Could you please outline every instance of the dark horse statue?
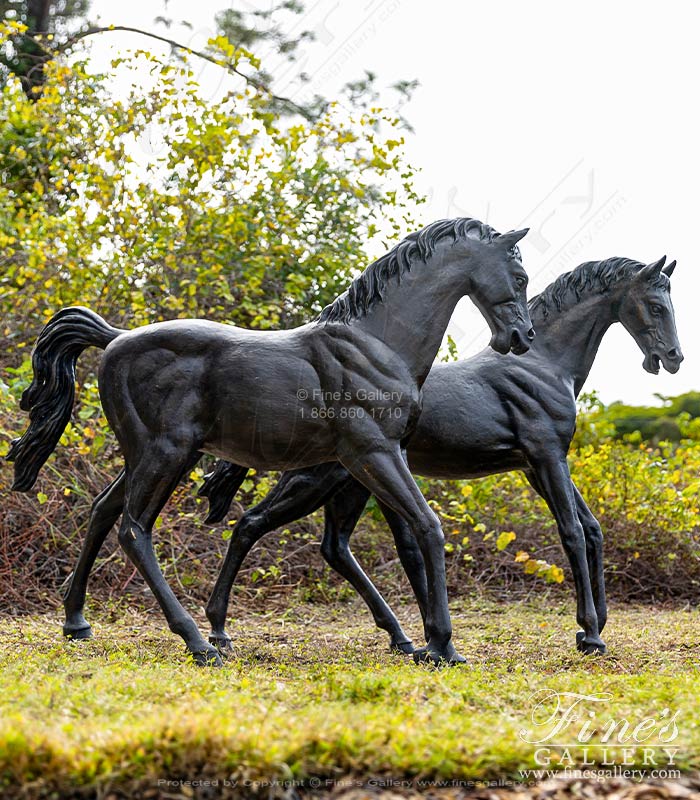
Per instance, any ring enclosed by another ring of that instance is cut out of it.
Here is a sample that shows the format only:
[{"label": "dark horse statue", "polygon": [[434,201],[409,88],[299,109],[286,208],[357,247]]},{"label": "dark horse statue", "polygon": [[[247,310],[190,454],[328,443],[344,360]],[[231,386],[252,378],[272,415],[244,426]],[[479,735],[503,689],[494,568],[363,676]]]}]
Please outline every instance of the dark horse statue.
[{"label": "dark horse statue", "polygon": [[[521,358],[503,357],[486,350],[468,360],[434,366],[425,384],[423,411],[407,450],[410,469],[421,476],[452,479],[474,478],[519,468],[546,502],[553,515],[572,570],[577,595],[578,648],[587,654],[606,649],[599,635],[607,619],[600,526],[571,479],[566,458],[576,423],[576,399],[589,373],[604,334],[612,324],[620,321],[644,352],[644,370],[657,374],[661,362],[669,372],[676,373],[683,358],[676,332],[669,280],[676,262],[664,267],[665,259],[647,265],[624,258],[613,258],[584,264],[563,275],[530,302],[530,313],[538,335],[528,353]],[[223,567],[206,611],[212,626],[211,640],[223,649],[232,645],[224,629],[231,586],[246,554],[265,533],[306,515],[325,504],[326,524],[321,550],[328,563],[349,581],[367,602],[379,627],[389,631],[392,647],[411,653],[412,645],[397,619],[350,552],[348,541],[370,494],[339,464],[325,464],[309,469],[286,472],[265,500],[248,510],[236,524]],[[396,540],[399,556],[411,582],[424,619],[430,609],[423,560],[407,525],[381,498],[377,498]],[[220,462],[202,487],[212,504],[208,521],[222,519],[241,480],[241,467]]]},{"label": "dark horse statue", "polygon": [[491,346],[500,354],[526,352],[534,335],[525,298],[527,281],[517,244],[527,230],[501,234],[474,219],[440,220],[411,235],[371,265],[315,321],[290,331],[256,332],[203,320],[181,320],[153,324],[130,331],[115,329],[87,308],[66,308],[56,314],[39,335],[33,354],[34,381],[22,396],[21,408],[30,412],[30,429],[13,443],[8,458],[15,461],[15,490],[28,491],[63,431],[72,411],[76,359],[87,346],[105,348],[98,377],[104,412],[124,454],[125,470],[96,498],[83,551],[65,600],[67,615],[64,633],[78,639],[91,635],[82,613],[87,575],[104,538],[121,514],[119,542],[153,591],[172,630],[181,636],[198,664],[222,663],[217,649],[207,643],[162,576],[152,545],[152,525],[177,484],[205,452],[256,469],[289,469],[336,461],[404,519],[417,540],[425,566],[427,646],[416,657],[437,662],[462,660],[452,645],[444,566],[443,537],[439,521],[425,501],[402,457],[402,445],[413,431],[421,410],[421,391],[457,301],[468,295],[486,318],[492,332]]}]

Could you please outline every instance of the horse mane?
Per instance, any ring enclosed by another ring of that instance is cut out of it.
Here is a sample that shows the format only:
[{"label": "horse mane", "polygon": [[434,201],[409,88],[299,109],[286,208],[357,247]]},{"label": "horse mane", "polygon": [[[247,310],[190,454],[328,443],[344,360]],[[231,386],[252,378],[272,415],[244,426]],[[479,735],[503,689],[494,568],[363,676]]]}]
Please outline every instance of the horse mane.
[{"label": "horse mane", "polygon": [[[428,225],[419,231],[408,235],[391,250],[368,266],[352,283],[349,288],[323,309],[317,319],[317,323],[338,322],[347,324],[366,315],[372,307],[383,301],[387,284],[390,279],[404,275],[416,260],[425,262],[433,253],[438,242],[445,237],[451,236],[455,243],[458,239],[469,238],[482,241],[491,242],[501,234],[487,224],[472,218],[465,217],[439,220]],[[520,252],[515,246],[515,254],[520,258]]]},{"label": "horse mane", "polygon": [[[557,277],[554,282],[530,300],[528,305],[531,317],[538,316],[545,320],[551,312],[561,312],[563,307],[579,302],[584,293],[604,293],[617,284],[631,278],[646,266],[644,263],[623,257],[612,257],[604,260],[584,262],[573,269]],[[666,274],[660,273],[655,279],[652,285],[657,288],[670,290],[670,283]]]}]

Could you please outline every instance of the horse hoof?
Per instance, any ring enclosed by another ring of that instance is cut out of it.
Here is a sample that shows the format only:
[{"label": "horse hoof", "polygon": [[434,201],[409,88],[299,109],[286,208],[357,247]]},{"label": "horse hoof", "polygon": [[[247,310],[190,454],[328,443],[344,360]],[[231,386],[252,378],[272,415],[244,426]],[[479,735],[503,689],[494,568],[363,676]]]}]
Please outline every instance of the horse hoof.
[{"label": "horse hoof", "polygon": [[93,638],[93,633],[90,625],[86,623],[80,626],[73,626],[66,623],[63,626],[63,636],[72,640],[85,640]]},{"label": "horse hoof", "polygon": [[597,637],[588,639],[584,631],[578,631],[576,635],[576,643],[577,649],[585,655],[593,655],[604,654],[607,649],[605,644],[601,638]]},{"label": "horse hoof", "polygon": [[429,645],[414,651],[413,655],[415,664],[427,663],[437,666],[452,666],[462,663],[466,663],[466,659],[456,651],[454,645],[450,642],[446,647],[441,649],[433,648]]},{"label": "horse hoof", "polygon": [[210,643],[214,646],[221,656],[226,658],[233,656],[233,644],[231,638],[226,635],[218,635],[212,634],[208,637]]},{"label": "horse hoof", "polygon": [[192,656],[196,664],[203,667],[223,667],[223,662],[216,647],[209,647],[204,650],[193,652]]},{"label": "horse hoof", "polygon": [[411,640],[396,641],[392,640],[390,647],[390,652],[394,653],[403,654],[413,654],[415,650],[413,643]]}]

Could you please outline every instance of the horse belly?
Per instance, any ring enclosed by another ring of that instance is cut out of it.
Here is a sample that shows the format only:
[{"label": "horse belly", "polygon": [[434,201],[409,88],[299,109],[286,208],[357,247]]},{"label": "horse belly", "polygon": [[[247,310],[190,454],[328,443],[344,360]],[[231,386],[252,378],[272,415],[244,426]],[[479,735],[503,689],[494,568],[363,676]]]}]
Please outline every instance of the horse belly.
[{"label": "horse belly", "polygon": [[512,449],[492,450],[478,450],[480,449],[434,451],[429,453],[412,451],[409,446],[408,457],[410,469],[413,473],[425,477],[455,480],[477,478],[508,471],[527,468],[527,462],[521,451]]},{"label": "horse belly", "polygon": [[422,414],[415,434],[409,442],[408,449],[409,464],[413,472],[428,477],[459,479],[476,477],[525,467],[526,463],[507,415],[497,406],[490,405],[491,414],[486,412],[486,407],[468,403],[460,406],[448,404],[437,410],[432,406]]},{"label": "horse belly", "polygon": [[295,469],[336,460],[338,452],[352,446],[365,450],[369,444],[400,440],[418,411],[418,389],[390,374],[386,376],[358,351],[355,341],[347,342],[320,329],[323,334],[313,347],[307,343],[280,338],[269,348],[261,338],[252,352],[241,347],[225,352],[216,362],[209,378],[208,394],[215,399],[215,407],[200,450],[240,465],[260,469]]},{"label": "horse belly", "polygon": [[327,421],[310,413],[302,390],[296,380],[291,383],[254,381],[241,380],[228,386],[225,392],[217,398],[217,409],[202,446],[204,451],[236,463],[258,469],[291,469],[333,459],[334,447]]}]

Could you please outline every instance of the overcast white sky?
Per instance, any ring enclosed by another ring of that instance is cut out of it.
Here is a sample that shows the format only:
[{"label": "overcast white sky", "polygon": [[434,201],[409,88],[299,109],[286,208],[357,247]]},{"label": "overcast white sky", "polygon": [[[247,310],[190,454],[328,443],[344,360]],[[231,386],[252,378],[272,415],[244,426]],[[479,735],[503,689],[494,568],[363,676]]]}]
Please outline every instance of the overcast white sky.
[{"label": "overcast white sky", "polygon": [[[700,388],[699,269],[696,238],[699,234],[700,122],[698,103],[700,6],[676,0],[662,4],[635,0],[574,4],[551,0],[465,2],[402,0],[309,0],[298,28],[316,31],[316,42],[304,48],[299,66],[313,77],[309,88],[332,98],[341,85],[370,68],[384,85],[403,78],[417,78],[422,85],[405,111],[416,131],[407,137],[410,160],[422,170],[417,185],[430,198],[419,214],[425,223],[445,216],[474,215],[503,231],[528,225],[533,229],[521,247],[533,294],[582,261],[622,255],[649,262],[666,253],[680,262],[672,281],[679,333],[686,359],[677,375],[643,373],[641,352],[618,324],[606,336],[586,389],[597,389],[606,402],[621,399],[632,403],[653,402],[655,392],[669,395]],[[229,0],[171,0],[166,6],[163,0],[93,0],[91,16],[106,24],[126,24],[156,30],[152,20],[160,14],[192,22],[193,30],[173,26],[168,35],[198,47],[214,32],[213,14],[231,4]],[[463,300],[450,328],[464,358],[488,343],[487,329],[473,306]],[[94,56],[106,60],[108,47],[153,47],[135,35],[111,33],[94,41]],[[287,96],[301,91],[292,74],[278,71],[277,88]],[[201,80],[214,91],[221,78],[214,67],[204,69]],[[245,0],[237,7],[266,8],[271,0]]]}]

